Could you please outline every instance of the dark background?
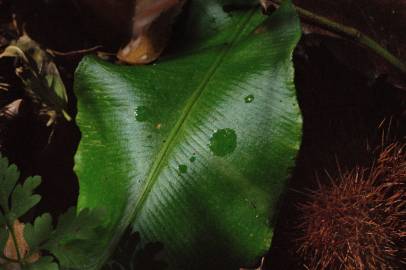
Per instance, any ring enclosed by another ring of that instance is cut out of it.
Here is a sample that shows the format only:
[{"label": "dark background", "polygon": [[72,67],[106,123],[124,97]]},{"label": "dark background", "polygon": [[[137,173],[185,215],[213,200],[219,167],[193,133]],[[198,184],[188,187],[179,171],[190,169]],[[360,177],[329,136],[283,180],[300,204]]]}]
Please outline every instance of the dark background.
[{"label": "dark background", "polygon": [[[405,141],[406,131],[406,93],[404,76],[388,65],[385,61],[353,43],[330,35],[311,25],[304,25],[305,34],[295,52],[294,59],[298,97],[304,120],[303,140],[296,167],[293,171],[289,186],[281,205],[281,211],[276,226],[273,244],[265,262],[265,269],[302,269],[300,259],[295,253],[294,239],[298,237],[296,229],[299,214],[296,203],[306,200],[301,191],[316,186],[316,173],[322,182],[327,180],[325,169],[334,177],[338,174],[337,165],[345,169],[358,165],[369,166],[375,157],[373,150],[382,144],[382,131],[386,134],[384,142]],[[80,138],[80,132],[74,123],[60,123],[53,128],[45,128],[44,119],[35,115],[35,106],[28,100],[24,100],[21,114],[13,121],[0,120],[0,151],[19,167],[24,177],[35,174],[43,176],[43,183],[38,190],[44,197],[35,213],[50,212],[56,217],[70,206],[75,205],[78,191],[77,179],[73,171],[73,157]],[[76,6],[73,1],[56,1],[0,0],[0,48],[4,47],[18,35],[11,23],[13,13],[34,40],[38,41],[44,47],[63,52],[81,49],[103,44],[103,51],[114,52],[128,38],[127,31],[112,31],[106,25]],[[374,38],[401,58],[406,59],[406,1],[368,1],[364,0],[316,1],[300,0],[297,4],[346,24],[357,27]],[[72,92],[73,71],[83,55],[55,56],[55,58],[70,97],[70,114],[75,115],[75,98]],[[11,91],[0,101],[2,107],[7,102],[23,95],[22,88],[10,62],[1,60],[0,65],[0,76],[12,85]],[[51,145],[47,138],[52,133]]]}]

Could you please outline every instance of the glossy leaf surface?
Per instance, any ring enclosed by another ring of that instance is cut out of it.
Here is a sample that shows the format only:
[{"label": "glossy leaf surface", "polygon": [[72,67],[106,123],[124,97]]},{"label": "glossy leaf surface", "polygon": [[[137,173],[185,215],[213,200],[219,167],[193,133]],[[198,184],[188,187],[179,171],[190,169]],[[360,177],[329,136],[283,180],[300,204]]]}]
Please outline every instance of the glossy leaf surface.
[{"label": "glossy leaf surface", "polygon": [[76,73],[75,88],[78,99],[78,112],[77,121],[82,133],[82,138],[76,157],[76,168],[80,181],[79,208],[103,207],[106,211],[105,225],[111,230],[111,234],[101,235],[100,239],[108,248],[100,251],[102,263],[129,224],[141,235],[141,245],[150,242],[159,242],[163,244],[162,254],[170,269],[236,269],[240,266],[253,264],[271,245],[273,220],[277,212],[277,203],[284,188],[299,147],[301,136],[301,117],[297,102],[293,79],[292,53],[300,37],[299,21],[291,5],[287,3],[269,18],[262,15],[257,7],[223,9],[224,5],[245,1],[196,1],[189,5],[189,19],[183,28],[187,43],[183,47],[188,49],[152,65],[136,67],[120,66],[90,57],[83,59]]}]

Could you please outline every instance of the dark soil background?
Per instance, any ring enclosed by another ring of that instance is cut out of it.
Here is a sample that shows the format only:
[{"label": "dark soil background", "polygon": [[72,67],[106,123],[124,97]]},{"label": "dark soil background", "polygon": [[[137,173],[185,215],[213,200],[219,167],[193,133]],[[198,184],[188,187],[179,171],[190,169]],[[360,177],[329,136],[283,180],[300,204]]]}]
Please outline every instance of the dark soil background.
[{"label": "dark soil background", "polygon": [[[338,173],[337,164],[342,168],[351,168],[357,165],[369,165],[374,158],[373,150],[382,144],[382,131],[386,134],[384,142],[406,141],[406,103],[405,78],[374,56],[350,42],[332,37],[307,26],[306,31],[295,53],[296,83],[299,100],[304,119],[303,141],[296,167],[293,172],[288,191],[281,204],[281,212],[276,224],[274,242],[265,262],[265,269],[303,269],[302,263],[296,254],[294,240],[298,236],[295,230],[298,220],[297,203],[305,199],[301,192],[316,185],[316,173],[322,183],[327,180],[325,170],[335,177]],[[36,173],[44,178],[39,190],[43,197],[37,212],[51,212],[55,217],[76,203],[78,188],[77,179],[73,171],[73,157],[80,138],[80,133],[75,123],[60,123],[53,129],[45,127],[45,121],[34,114],[35,106],[25,99],[19,116],[13,121],[0,120],[0,151],[19,167],[24,177]],[[63,52],[82,49],[104,44],[103,51],[114,52],[125,40],[125,35],[110,31],[91,17],[86,17],[73,1],[56,1],[0,0],[0,50],[18,36],[12,22],[14,13],[21,26],[45,48]],[[401,45],[406,31],[398,37],[400,23],[394,18],[386,22],[383,30],[367,30],[400,56],[405,52]],[[82,55],[74,54],[66,56],[55,56],[55,60],[68,90],[70,101],[70,114],[75,115],[75,98],[72,91],[73,73]],[[346,20],[344,16],[331,13],[339,8],[351,18],[351,1],[333,1],[321,1],[318,11],[331,16],[338,20],[365,28],[372,27],[367,22]],[[0,78],[11,84],[10,92],[0,101],[2,106],[10,100],[23,96],[22,87],[15,75],[11,62],[0,60]],[[374,23],[385,16],[374,15],[383,4],[397,4],[402,1],[381,1],[375,8],[370,5],[378,1],[370,1],[367,9],[362,9],[367,19],[371,12],[375,18]],[[311,9],[315,7],[309,1],[296,1]],[[48,135],[53,132],[51,144],[48,144]],[[396,12],[403,14],[403,10],[397,6]],[[100,33],[110,33],[101,38]],[[357,1],[359,6],[366,1]]]}]

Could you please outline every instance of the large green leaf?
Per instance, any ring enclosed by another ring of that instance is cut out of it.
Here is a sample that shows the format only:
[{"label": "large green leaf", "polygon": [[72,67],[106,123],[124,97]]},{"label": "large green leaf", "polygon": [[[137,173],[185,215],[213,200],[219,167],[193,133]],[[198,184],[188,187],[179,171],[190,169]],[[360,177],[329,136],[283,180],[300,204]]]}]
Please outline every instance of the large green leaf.
[{"label": "large green leaf", "polygon": [[296,98],[293,78],[292,53],[300,37],[299,19],[288,1],[268,19],[256,8],[245,8],[224,12],[223,5],[253,1],[194,0],[189,7],[187,20],[183,27],[186,42],[182,51],[153,65],[132,67],[116,65],[91,57],[85,58],[77,69],[75,80],[75,89],[78,99],[78,123],[82,133],[82,138],[76,157],[76,168],[80,181],[79,208],[104,206],[106,213],[105,224],[112,233],[99,236],[107,249],[101,250],[100,265],[104,261],[127,226],[131,224],[141,237],[141,245],[150,242],[163,243],[163,257],[171,269],[234,269],[252,263],[267,251],[271,243],[273,220],[277,212],[277,204],[284,189],[301,140],[301,117]]}]

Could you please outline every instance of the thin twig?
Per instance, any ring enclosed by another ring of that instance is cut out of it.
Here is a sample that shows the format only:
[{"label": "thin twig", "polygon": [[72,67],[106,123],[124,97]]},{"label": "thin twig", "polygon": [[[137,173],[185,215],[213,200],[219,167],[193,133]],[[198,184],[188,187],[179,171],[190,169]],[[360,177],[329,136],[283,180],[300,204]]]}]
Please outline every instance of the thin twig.
[{"label": "thin twig", "polygon": [[[382,46],[376,41],[367,35],[358,30],[358,29],[341,24],[322,16],[318,15],[300,7],[294,6],[298,13],[303,19],[315,24],[332,32],[340,35],[350,39],[370,49],[371,50],[404,73],[406,73],[406,64]],[[277,0],[267,0],[277,5],[281,5],[281,1]]]},{"label": "thin twig", "polygon": [[58,56],[69,56],[73,55],[84,54],[96,51],[97,50],[102,48],[104,46],[98,45],[93,47],[85,49],[70,51],[66,52],[62,52],[50,49],[47,49],[47,53],[48,52],[53,55]]}]

